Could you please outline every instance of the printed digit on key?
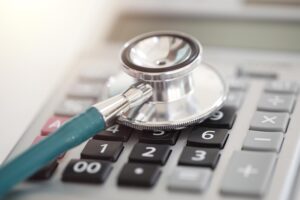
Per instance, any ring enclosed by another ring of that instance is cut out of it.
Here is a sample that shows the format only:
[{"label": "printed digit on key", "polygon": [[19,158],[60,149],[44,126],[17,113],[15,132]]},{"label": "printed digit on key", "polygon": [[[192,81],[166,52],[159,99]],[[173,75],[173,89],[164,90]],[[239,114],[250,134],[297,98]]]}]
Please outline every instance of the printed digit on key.
[{"label": "printed digit on key", "polygon": [[143,157],[154,157],[154,154],[153,154],[156,150],[156,148],[154,147],[146,147],[146,150],[150,150],[142,154]]},{"label": "printed digit on key", "polygon": [[202,138],[202,139],[206,140],[210,140],[214,138],[214,134],[212,134],[216,132],[214,131],[207,131],[203,132],[201,136]]},{"label": "printed digit on key", "polygon": [[224,117],[224,113],[222,111],[218,111],[214,113],[209,119],[215,121],[217,121],[223,118]]},{"label": "printed digit on key", "polygon": [[161,136],[165,134],[165,131],[157,130],[158,131],[154,131],[152,135],[155,136]]},{"label": "printed digit on key", "polygon": [[106,129],[106,131],[109,131],[113,133],[114,134],[118,132],[119,132],[119,125],[117,124],[115,125],[114,125]]},{"label": "printed digit on key", "polygon": [[73,167],[74,172],[78,173],[82,173],[86,171],[86,172],[90,174],[94,174],[98,172],[101,168],[101,164],[97,162],[94,162],[88,163],[85,161],[79,161],[81,162],[77,162]]},{"label": "printed digit on key", "polygon": [[191,159],[191,160],[196,161],[202,161],[206,158],[206,154],[207,154],[205,151],[201,150],[197,150],[196,149],[195,154]]}]

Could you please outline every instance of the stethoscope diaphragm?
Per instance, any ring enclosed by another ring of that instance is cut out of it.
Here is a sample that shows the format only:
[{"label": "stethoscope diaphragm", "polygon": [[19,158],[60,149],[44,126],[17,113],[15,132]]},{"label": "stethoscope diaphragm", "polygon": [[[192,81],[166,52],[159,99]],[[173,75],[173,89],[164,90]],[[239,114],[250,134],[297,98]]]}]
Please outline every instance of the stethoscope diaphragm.
[{"label": "stethoscope diaphragm", "polygon": [[136,37],[125,44],[121,54],[122,65],[125,72],[131,76],[138,82],[144,82],[152,86],[153,90],[153,95],[147,102],[140,106],[132,109],[119,117],[118,122],[137,129],[159,130],[179,129],[195,123],[199,123],[210,116],[222,106],[227,96],[227,85],[219,73],[214,68],[202,62],[202,45],[194,38],[182,33],[167,31],[169,32],[153,32]]}]

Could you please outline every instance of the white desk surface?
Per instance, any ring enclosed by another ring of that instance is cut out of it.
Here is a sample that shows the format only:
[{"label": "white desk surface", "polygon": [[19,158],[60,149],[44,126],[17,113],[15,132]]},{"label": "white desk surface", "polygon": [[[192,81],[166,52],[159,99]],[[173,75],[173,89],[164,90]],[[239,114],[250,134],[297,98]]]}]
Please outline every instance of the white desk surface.
[{"label": "white desk surface", "polygon": [[107,18],[110,14],[109,1],[101,0],[64,1],[58,0],[40,1],[36,0],[20,1],[13,0],[9,1],[3,0],[0,4],[0,110],[0,165],[12,149],[38,112],[58,83],[62,78],[66,70],[68,65],[82,49],[86,48],[94,39],[98,41],[101,37],[101,30],[96,33],[95,29],[96,23],[99,25],[102,19],[104,29]]}]

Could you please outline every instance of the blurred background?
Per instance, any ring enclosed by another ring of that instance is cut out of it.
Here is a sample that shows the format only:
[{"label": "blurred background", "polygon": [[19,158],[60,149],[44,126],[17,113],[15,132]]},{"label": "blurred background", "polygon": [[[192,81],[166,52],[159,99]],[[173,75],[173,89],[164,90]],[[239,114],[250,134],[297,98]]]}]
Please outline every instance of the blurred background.
[{"label": "blurred background", "polygon": [[32,121],[38,112],[48,99],[50,95],[49,91],[54,92],[59,87],[58,84],[63,80],[70,65],[78,55],[90,46],[96,44],[95,40],[100,41],[105,32],[107,24],[113,12],[113,2],[97,0],[90,1],[67,1],[55,0],[51,1],[27,0],[2,0],[0,3],[0,89],[1,93],[0,104],[0,117],[1,121],[6,121],[0,127],[0,135],[7,138],[0,143],[0,163],[2,162]]}]

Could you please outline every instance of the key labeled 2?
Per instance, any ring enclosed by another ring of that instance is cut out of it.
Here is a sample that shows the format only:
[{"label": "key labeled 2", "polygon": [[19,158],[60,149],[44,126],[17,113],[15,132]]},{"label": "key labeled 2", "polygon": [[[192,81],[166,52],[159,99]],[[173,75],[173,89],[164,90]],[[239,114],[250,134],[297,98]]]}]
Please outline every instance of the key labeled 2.
[{"label": "key labeled 2", "polygon": [[214,169],[218,162],[220,155],[219,151],[218,149],[206,148],[189,147],[185,147],[180,157],[178,164],[181,165],[198,166],[209,167],[213,169]]},{"label": "key labeled 2", "polygon": [[161,145],[147,144],[139,143],[135,145],[129,157],[129,160],[133,162],[152,163],[156,163],[162,165],[164,165],[166,162],[171,152],[171,151],[168,145]]}]

